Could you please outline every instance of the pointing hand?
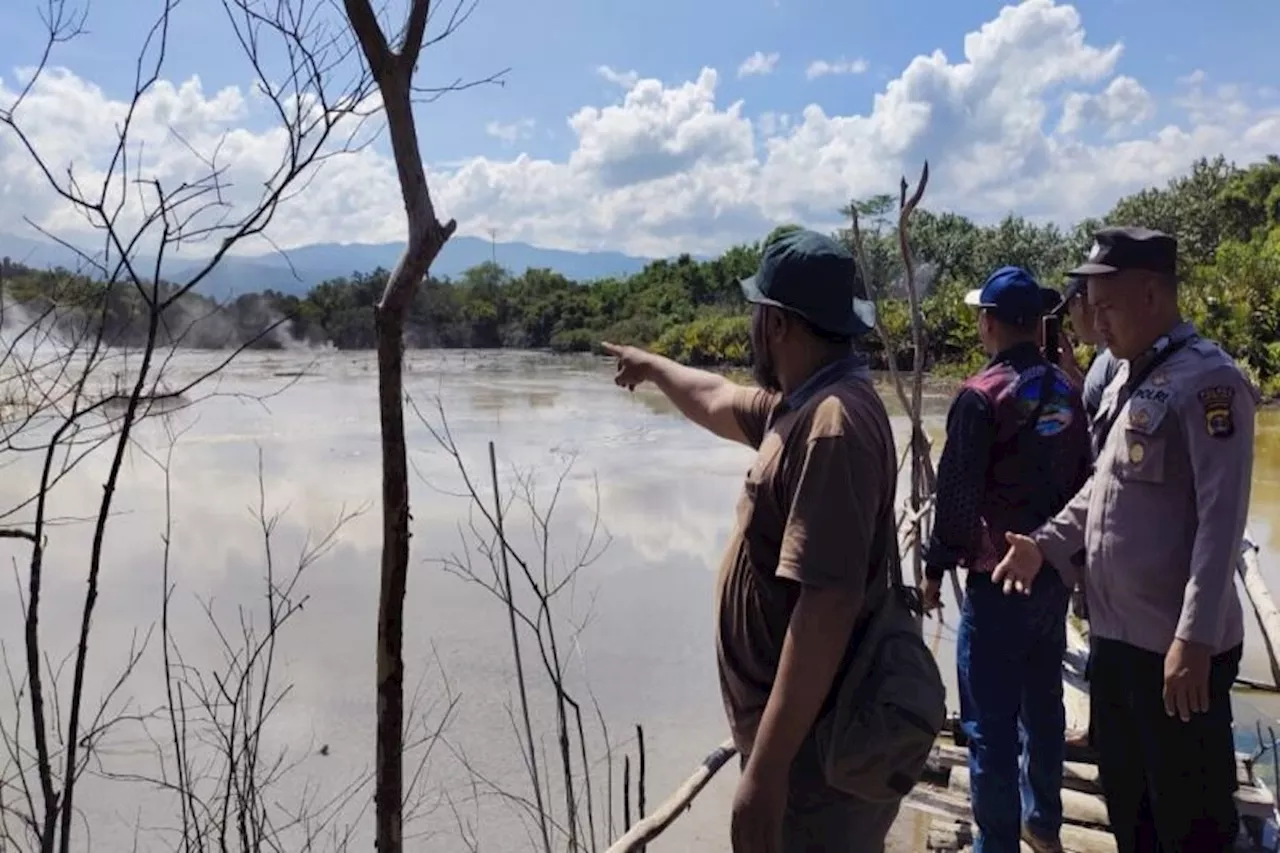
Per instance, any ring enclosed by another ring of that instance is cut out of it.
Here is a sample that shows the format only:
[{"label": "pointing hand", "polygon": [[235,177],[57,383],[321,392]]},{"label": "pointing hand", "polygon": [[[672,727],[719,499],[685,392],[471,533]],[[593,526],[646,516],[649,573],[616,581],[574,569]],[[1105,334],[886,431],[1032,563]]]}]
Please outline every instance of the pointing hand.
[{"label": "pointing hand", "polygon": [[602,342],[601,346],[604,351],[617,359],[617,372],[614,379],[616,385],[634,391],[635,387],[650,378],[651,359],[650,354],[636,347],[616,345],[608,342]]}]

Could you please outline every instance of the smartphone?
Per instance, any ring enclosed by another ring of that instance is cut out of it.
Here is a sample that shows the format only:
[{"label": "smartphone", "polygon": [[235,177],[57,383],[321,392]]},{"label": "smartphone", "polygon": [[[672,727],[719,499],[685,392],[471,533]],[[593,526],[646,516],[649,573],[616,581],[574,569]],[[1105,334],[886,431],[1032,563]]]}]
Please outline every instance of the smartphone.
[{"label": "smartphone", "polygon": [[1055,366],[1059,365],[1061,353],[1060,348],[1061,318],[1054,314],[1050,314],[1042,318],[1044,339],[1043,353],[1046,360]]}]

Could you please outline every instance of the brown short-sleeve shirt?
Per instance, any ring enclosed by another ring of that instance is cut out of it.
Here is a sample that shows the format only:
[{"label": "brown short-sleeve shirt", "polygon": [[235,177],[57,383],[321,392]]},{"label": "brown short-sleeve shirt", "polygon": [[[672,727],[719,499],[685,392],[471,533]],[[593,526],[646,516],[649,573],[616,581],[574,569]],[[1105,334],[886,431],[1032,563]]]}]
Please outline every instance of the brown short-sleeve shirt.
[{"label": "brown short-sleeve shirt", "polygon": [[897,453],[886,409],[870,381],[850,376],[825,387],[796,409],[784,412],[769,425],[769,416],[779,404],[779,396],[754,389],[741,390],[736,412],[739,425],[758,454],[747,475],[737,507],[737,524],[721,565],[717,586],[717,652],[723,696],[735,742],[743,755],[749,754],[776,675],[786,631],[802,585],[845,587],[864,594],[872,573],[899,559],[894,514]]}]

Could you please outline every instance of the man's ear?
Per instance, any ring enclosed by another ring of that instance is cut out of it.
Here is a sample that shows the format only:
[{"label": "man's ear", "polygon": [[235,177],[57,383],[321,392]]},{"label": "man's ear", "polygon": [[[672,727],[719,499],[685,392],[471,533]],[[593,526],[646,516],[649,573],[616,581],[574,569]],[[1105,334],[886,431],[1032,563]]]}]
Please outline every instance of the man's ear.
[{"label": "man's ear", "polygon": [[787,333],[792,319],[786,313],[771,306],[764,306],[762,322],[764,335],[768,338],[781,338]]}]

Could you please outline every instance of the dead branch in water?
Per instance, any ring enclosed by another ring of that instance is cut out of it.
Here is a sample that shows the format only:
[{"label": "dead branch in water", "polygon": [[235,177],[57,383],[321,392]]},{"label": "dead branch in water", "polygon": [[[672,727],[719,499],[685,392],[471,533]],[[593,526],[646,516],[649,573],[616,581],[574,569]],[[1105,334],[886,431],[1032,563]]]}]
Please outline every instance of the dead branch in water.
[{"label": "dead branch in water", "polygon": [[143,726],[143,737],[153,745],[159,769],[121,772],[102,764],[94,775],[108,780],[138,784],[170,793],[177,802],[172,812],[180,821],[172,830],[184,852],[224,849],[231,843],[239,850],[312,849],[326,836],[333,851],[348,849],[356,813],[349,812],[369,783],[369,774],[364,773],[323,795],[307,786],[295,807],[283,806],[279,789],[314,754],[328,755],[328,747],[269,748],[263,735],[293,687],[279,682],[278,643],[286,627],[301,613],[309,597],[301,590],[305,572],[332,547],[340,530],[360,513],[341,511],[333,526],[316,541],[305,540],[294,564],[284,573],[278,569],[274,539],[280,515],[268,512],[261,451],[258,460],[258,502],[250,511],[260,531],[263,556],[263,608],[234,607],[234,620],[220,614],[213,599],[197,599],[222,660],[202,666],[183,653],[177,626],[187,621],[174,616],[175,581],[172,577],[172,452],[177,437],[172,435],[164,458],[142,449],[164,474],[165,518],[161,572],[161,656],[166,702]]},{"label": "dead branch in water", "polygon": [[[511,578],[508,550],[503,546],[501,553],[502,580],[507,609],[513,656],[516,670],[527,755],[527,765],[535,797],[544,849],[550,853],[551,845],[541,785],[538,772],[529,708],[528,695],[518,630]],[[497,535],[504,541],[506,534],[503,521],[502,496],[498,478],[495,445],[489,442],[489,454],[490,472],[494,503],[494,524]]]},{"label": "dead branch in water", "polygon": [[[4,448],[36,459],[31,493],[0,513],[31,537],[23,603],[26,668],[21,691],[30,711],[15,742],[32,753],[14,784],[27,793],[20,820],[34,847],[44,853],[68,853],[72,845],[77,781],[100,758],[101,720],[89,714],[93,700],[86,696],[94,616],[102,586],[103,555],[127,449],[135,444],[135,427],[153,412],[150,399],[163,392],[185,396],[221,370],[247,343],[213,366],[169,387],[160,382],[183,335],[172,327],[184,300],[240,241],[263,233],[280,207],[322,162],[354,147],[371,84],[367,74],[339,82],[352,42],[321,27],[297,5],[224,0],[228,21],[255,73],[256,88],[279,120],[281,147],[278,165],[255,189],[233,195],[219,142],[204,149],[186,139],[187,162],[149,162],[137,122],[149,109],[169,54],[173,2],[165,2],[138,55],[133,90],[123,114],[98,131],[111,147],[103,162],[62,164],[55,151],[45,151],[25,107],[61,45],[82,35],[85,16],[60,0],[45,0],[47,39],[41,58],[13,102],[0,106],[0,129],[12,136],[67,212],[75,212],[97,236],[99,251],[91,252],[31,221],[32,228],[75,254],[100,287],[96,303],[77,302],[73,319],[57,318],[57,294],[50,294],[54,312],[34,328],[53,331],[17,373],[28,409],[16,426],[6,420]],[[71,652],[69,697],[40,629],[52,494],[71,469],[101,448],[109,457],[86,559],[85,592]],[[166,263],[177,253],[200,243],[211,252],[178,281],[165,281]],[[143,336],[140,347],[123,347],[107,333],[107,318],[122,311]]]},{"label": "dead branch in water", "polygon": [[[563,613],[562,599],[572,595],[582,571],[597,562],[609,540],[599,522],[598,489],[593,489],[591,518],[576,547],[564,558],[557,555],[553,542],[553,522],[574,464],[570,453],[552,482],[542,489],[531,472],[514,471],[512,488],[504,492],[499,482],[496,449],[489,444],[487,465],[492,495],[483,498],[437,400],[434,420],[429,420],[410,399],[415,412],[452,463],[463,485],[451,494],[469,502],[470,519],[463,529],[462,551],[440,561],[446,570],[482,588],[501,602],[512,629],[511,647],[516,669],[519,709],[510,713],[529,781],[530,795],[525,797],[486,780],[484,785],[534,822],[537,847],[596,853],[609,843],[613,827],[613,748],[603,714],[586,683],[585,689],[595,710],[604,756],[597,759],[582,714],[583,703],[570,683],[570,660],[579,655],[577,638],[591,617],[575,622]],[[546,718],[535,706],[539,692],[547,697],[557,760],[549,763],[542,751],[536,720]],[[511,522],[513,508],[528,520],[530,548],[524,550],[513,541]],[[540,684],[532,683],[523,664],[527,637],[541,666]],[[624,757],[623,822],[630,825],[631,757]],[[641,768],[644,764],[642,728],[637,727]],[[555,790],[563,805],[553,806]],[[595,771],[604,763],[604,779]],[[473,765],[468,770],[483,779]],[[562,625],[568,619],[569,637]],[[643,787],[637,797],[644,800]]]},{"label": "dead branch in water", "polygon": [[400,853],[404,846],[401,808],[403,779],[401,734],[403,714],[403,615],[410,547],[410,510],[403,405],[403,343],[405,315],[420,282],[457,227],[456,220],[439,221],[426,179],[413,108],[416,94],[431,98],[485,82],[501,83],[502,71],[484,80],[425,89],[414,83],[422,49],[450,36],[475,8],[459,0],[443,32],[431,38],[427,34],[432,8],[431,0],[412,0],[396,46],[390,43],[369,0],[343,0],[345,11],[381,97],[407,219],[408,237],[406,248],[390,274],[383,294],[375,309],[381,449],[383,532],[377,638],[377,719],[376,849],[381,853]]}]

